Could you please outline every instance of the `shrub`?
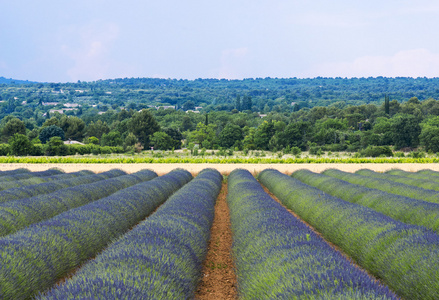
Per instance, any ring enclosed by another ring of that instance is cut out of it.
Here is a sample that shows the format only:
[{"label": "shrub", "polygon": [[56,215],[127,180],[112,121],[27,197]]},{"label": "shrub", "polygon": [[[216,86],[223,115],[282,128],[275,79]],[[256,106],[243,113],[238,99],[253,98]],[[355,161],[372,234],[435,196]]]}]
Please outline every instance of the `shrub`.
[{"label": "shrub", "polygon": [[28,155],[32,153],[33,144],[31,143],[26,135],[16,133],[11,137],[8,142],[10,146],[10,150],[12,155],[23,156]]},{"label": "shrub", "polygon": [[386,157],[392,157],[393,155],[393,153],[390,147],[388,146],[368,146],[367,148],[360,151],[361,156],[370,157],[379,157],[384,155]]}]

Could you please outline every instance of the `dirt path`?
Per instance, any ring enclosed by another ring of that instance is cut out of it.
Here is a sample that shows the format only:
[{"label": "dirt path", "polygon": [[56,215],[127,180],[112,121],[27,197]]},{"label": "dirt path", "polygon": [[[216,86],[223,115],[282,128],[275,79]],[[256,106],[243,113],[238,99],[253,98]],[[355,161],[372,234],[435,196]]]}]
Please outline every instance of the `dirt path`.
[{"label": "dirt path", "polygon": [[227,191],[227,184],[223,183],[222,187],[215,206],[215,215],[211,230],[211,238],[208,245],[208,251],[207,256],[203,264],[202,279],[198,287],[196,294],[196,299],[200,300],[213,299],[237,299],[236,284],[236,277],[234,271],[234,265],[231,253],[232,237],[229,209],[226,201]]},{"label": "dirt path", "polygon": [[375,171],[382,172],[395,168],[412,172],[424,169],[430,169],[435,171],[439,171],[439,164],[432,163],[428,164],[412,163],[414,164],[391,164],[387,163],[379,164],[375,163],[363,164],[281,164],[185,164],[181,163],[171,164],[148,164],[144,163],[134,164],[52,164],[22,164],[13,163],[9,164],[0,164],[0,171],[11,170],[21,168],[26,168],[32,171],[40,171],[52,168],[58,168],[66,172],[73,172],[81,170],[90,170],[98,173],[110,170],[116,168],[121,169],[129,173],[137,172],[142,169],[150,169],[161,175],[165,174],[176,168],[183,168],[194,174],[196,174],[206,168],[214,168],[223,174],[229,173],[235,169],[245,169],[249,171],[253,174],[258,173],[265,169],[272,168],[289,175],[295,171],[301,169],[307,169],[316,172],[321,172],[330,168],[334,168],[348,172],[354,172],[360,169],[367,168]]}]

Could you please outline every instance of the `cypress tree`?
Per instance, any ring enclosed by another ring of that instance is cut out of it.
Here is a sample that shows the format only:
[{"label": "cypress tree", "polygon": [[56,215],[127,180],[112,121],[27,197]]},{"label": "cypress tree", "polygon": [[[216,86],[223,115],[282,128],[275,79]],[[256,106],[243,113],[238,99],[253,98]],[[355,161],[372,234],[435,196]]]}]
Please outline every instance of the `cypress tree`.
[{"label": "cypress tree", "polygon": [[390,114],[390,100],[388,95],[386,95],[385,98],[385,114],[388,115]]},{"label": "cypress tree", "polygon": [[238,94],[235,101],[235,108],[239,111],[241,111],[242,107],[241,106],[241,102],[240,95]]}]

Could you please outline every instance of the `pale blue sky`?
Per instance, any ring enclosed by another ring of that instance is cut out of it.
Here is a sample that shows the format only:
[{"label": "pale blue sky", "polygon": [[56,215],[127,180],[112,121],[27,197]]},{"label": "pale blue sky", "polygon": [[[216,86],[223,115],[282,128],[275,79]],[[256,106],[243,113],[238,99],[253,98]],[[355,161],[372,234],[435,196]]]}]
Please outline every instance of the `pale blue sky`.
[{"label": "pale blue sky", "polygon": [[236,79],[262,77],[359,77],[380,76],[439,77],[439,1],[427,0],[406,1],[402,0],[375,0],[363,1],[351,0],[315,1],[275,0],[226,0],[218,1],[186,0],[128,0],[124,1],[104,0],[18,0],[12,1],[0,0],[0,76],[25,80],[57,82],[88,81],[113,78],[135,77],[188,78],[221,78]]}]

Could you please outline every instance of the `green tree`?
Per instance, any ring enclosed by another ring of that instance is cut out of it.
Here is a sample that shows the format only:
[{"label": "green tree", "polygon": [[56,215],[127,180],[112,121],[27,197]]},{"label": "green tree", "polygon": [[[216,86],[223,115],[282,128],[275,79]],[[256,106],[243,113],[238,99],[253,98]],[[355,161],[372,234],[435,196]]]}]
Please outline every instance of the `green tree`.
[{"label": "green tree", "polygon": [[417,147],[419,144],[419,136],[421,132],[421,127],[420,125],[421,119],[413,115],[403,114],[398,114],[392,118],[392,133],[394,146],[396,149],[400,149],[404,147]]},{"label": "green tree", "polygon": [[192,130],[193,128],[193,124],[191,118],[187,115],[186,114],[183,118],[181,127],[182,131]]},{"label": "green tree", "polygon": [[384,110],[386,115],[389,115],[390,113],[390,100],[389,96],[386,95],[385,97]]},{"label": "green tree", "polygon": [[4,141],[8,141],[8,139],[17,133],[22,134],[26,134],[26,130],[25,123],[19,119],[17,118],[11,118],[5,125],[2,130],[2,136]]},{"label": "green tree", "polygon": [[397,100],[393,100],[389,102],[389,112],[391,117],[400,112],[401,107]]},{"label": "green tree", "polygon": [[68,153],[68,149],[61,138],[58,136],[52,136],[46,145],[45,149],[46,155],[54,156],[55,155],[65,155]]},{"label": "green tree", "polygon": [[254,143],[257,149],[268,150],[269,148],[269,143],[275,132],[274,128],[274,124],[275,123],[271,122],[264,121],[257,129],[254,136]]},{"label": "green tree", "polygon": [[39,137],[40,141],[44,144],[48,141],[53,137],[58,137],[62,140],[66,139],[65,138],[65,135],[63,130],[59,127],[55,125],[50,125],[52,126],[45,127],[42,129],[39,135]]},{"label": "green tree", "polygon": [[89,137],[85,139],[85,143],[88,144],[99,145],[100,142],[99,139],[93,136],[92,136],[90,137]]},{"label": "green tree", "polygon": [[52,117],[48,119],[43,123],[42,127],[48,127],[52,125],[58,126],[58,127],[60,126],[60,122],[58,118],[54,117]]},{"label": "green tree", "polygon": [[15,133],[13,137],[10,138],[8,142],[10,146],[11,153],[14,155],[18,156],[22,156],[31,154],[33,147],[33,145],[26,135]]},{"label": "green tree", "polygon": [[231,124],[233,123],[228,123],[223,129],[220,133],[218,137],[218,142],[219,146],[226,148],[231,148],[237,141],[241,141],[243,140],[243,136],[242,129],[237,125]]},{"label": "green tree", "polygon": [[190,132],[188,139],[189,144],[191,142],[195,144],[199,144],[201,148],[211,149],[215,148],[216,142],[216,135],[215,133],[216,125],[212,124],[206,125],[200,122],[197,126],[195,131]]},{"label": "green tree", "polygon": [[159,131],[153,134],[151,138],[150,143],[154,148],[154,149],[165,150],[169,150],[173,148],[173,141],[171,137],[167,134],[165,132]]},{"label": "green tree", "polygon": [[129,129],[138,139],[144,148],[148,148],[149,146],[150,137],[156,132],[160,130],[160,126],[159,125],[149,110],[144,109],[139,112],[135,113],[130,120],[128,124]]},{"label": "green tree", "polygon": [[380,139],[379,145],[392,145],[393,143],[393,135],[392,120],[385,117],[381,117],[377,118],[373,127],[372,132],[379,135]]},{"label": "green tree", "polygon": [[235,109],[238,109],[236,110],[241,111],[241,101],[239,93],[236,97],[235,102]]},{"label": "green tree", "polygon": [[131,147],[138,143],[138,139],[137,138],[133,133],[129,133],[125,139],[124,142],[124,149],[128,148],[126,147]]},{"label": "green tree", "polygon": [[243,128],[244,134],[244,139],[242,143],[243,148],[249,150],[255,150],[256,148],[255,141],[254,141],[256,130],[256,128],[252,127],[247,127],[247,126]]},{"label": "green tree", "polygon": [[108,133],[110,130],[106,122],[101,122],[103,121],[99,120],[96,122],[91,121],[86,130],[86,134],[88,137],[93,136],[99,138],[97,139],[101,139],[101,138],[104,133]]},{"label": "green tree", "polygon": [[423,122],[421,124],[421,132],[419,137],[420,143],[425,149],[427,151],[431,151],[435,153],[439,153],[439,116],[435,116],[429,118]]},{"label": "green tree", "polygon": [[241,106],[242,110],[251,110],[252,108],[252,98],[250,96],[246,95],[245,97],[244,95]]},{"label": "green tree", "polygon": [[189,100],[190,101],[186,101],[182,106],[182,109],[186,111],[189,110],[194,110],[195,108],[195,103],[193,101]]},{"label": "green tree", "polygon": [[124,143],[123,142],[121,135],[118,131],[111,131],[107,134],[104,133],[101,138],[101,145],[104,146],[120,146]]},{"label": "green tree", "polygon": [[84,121],[79,118],[75,116],[64,116],[60,119],[59,126],[60,127],[61,127],[65,133],[65,138],[68,139],[83,141],[85,129],[85,125]]},{"label": "green tree", "polygon": [[172,140],[172,145],[171,150],[172,148],[177,149],[181,149],[181,148],[183,137],[182,133],[177,129],[171,128],[164,128],[163,131],[164,132],[169,135]]},{"label": "green tree", "polygon": [[276,130],[274,136],[270,140],[270,147],[272,150],[275,146],[277,149],[289,147],[297,147],[301,149],[306,149],[306,134],[309,129],[310,125],[308,122],[293,122],[288,124],[285,128],[280,130]]}]

